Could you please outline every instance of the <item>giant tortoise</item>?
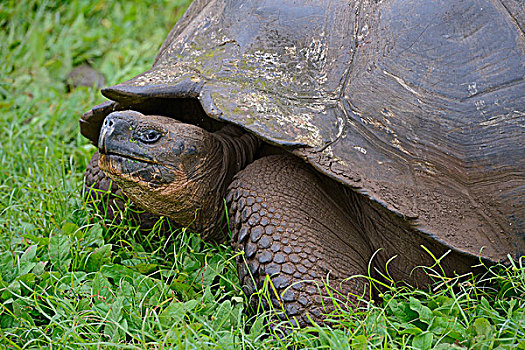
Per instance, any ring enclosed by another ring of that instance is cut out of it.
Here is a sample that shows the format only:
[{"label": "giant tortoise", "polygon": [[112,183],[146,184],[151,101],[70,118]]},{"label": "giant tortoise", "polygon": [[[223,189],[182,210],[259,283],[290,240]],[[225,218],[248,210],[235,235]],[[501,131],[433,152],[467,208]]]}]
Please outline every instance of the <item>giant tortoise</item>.
[{"label": "giant tortoise", "polygon": [[80,121],[81,133],[99,148],[86,172],[87,187],[107,189],[108,175],[131,200],[152,214],[163,216],[203,234],[204,238],[220,241],[230,224],[232,245],[238,252],[238,272],[244,291],[251,296],[269,275],[273,304],[283,306],[287,315],[304,325],[308,315],[321,321],[323,284],[327,280],[336,291],[352,298],[371,295],[367,279],[348,277],[370,275],[378,280],[386,278],[421,286],[429,282],[428,274],[415,267],[439,262],[446,274],[467,273],[479,261],[504,263],[525,253],[525,127],[525,15],[520,0],[301,0],[210,0],[196,0],[168,35],[151,69],[119,85],[101,89],[108,101],[86,113]]}]

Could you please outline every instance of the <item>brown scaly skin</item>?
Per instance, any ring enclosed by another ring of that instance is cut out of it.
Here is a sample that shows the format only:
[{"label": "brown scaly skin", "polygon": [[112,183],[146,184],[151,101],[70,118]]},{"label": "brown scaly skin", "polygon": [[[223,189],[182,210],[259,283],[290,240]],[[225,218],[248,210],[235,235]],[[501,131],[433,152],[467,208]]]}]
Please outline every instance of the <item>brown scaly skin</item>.
[{"label": "brown scaly skin", "polygon": [[[253,161],[260,141],[254,136],[229,126],[215,133],[162,116],[145,116],[133,110],[111,113],[105,120],[99,139],[100,158],[98,164],[133,201],[154,214],[166,216],[178,223],[202,232],[207,239],[220,240],[223,198],[227,198],[233,247],[239,252],[237,266],[244,291],[250,295],[263,286],[265,278],[271,277],[273,286],[270,290],[271,303],[279,310],[282,306],[287,316],[300,325],[309,324],[307,313],[314,321],[323,321],[322,313],[331,310],[331,302],[321,298],[328,294],[323,284],[328,279],[333,288],[354,303],[361,296],[367,299],[370,295],[370,286],[365,278],[347,278],[356,275],[368,275],[370,258],[380,249],[372,266],[372,276],[377,278],[388,272],[383,268],[390,257],[399,255],[389,266],[388,273],[394,280],[404,280],[415,285],[428,283],[429,279],[419,270],[412,270],[419,265],[432,265],[433,260],[418,247],[423,244],[438,257],[446,253],[445,248],[412,229],[405,221],[399,219],[378,204],[324,177],[296,157],[286,154],[267,156]],[[466,273],[474,262],[458,253],[451,253],[442,264],[447,272]]]},{"label": "brown scaly skin", "polygon": [[[237,266],[245,294],[251,295],[263,285],[266,276],[271,276],[273,285],[269,290],[275,310],[283,308],[290,319],[296,318],[300,325],[308,324],[307,312],[314,321],[322,321],[321,314],[332,310],[332,302],[325,298],[323,303],[322,296],[328,296],[325,282],[342,294],[342,299],[357,302],[359,296],[368,299],[369,287],[366,278],[347,278],[356,275],[366,276],[368,260],[373,251],[345,212],[344,207],[333,200],[333,194],[324,184],[321,177],[301,160],[289,155],[274,155],[258,159],[237,175],[230,187],[227,199],[230,208],[232,236],[232,243],[235,249],[245,253],[237,257]],[[254,298],[252,302],[256,308],[258,300]],[[337,292],[330,290],[334,295],[341,299]]]},{"label": "brown scaly skin", "polygon": [[[290,318],[296,317],[299,325],[309,324],[307,313],[316,322],[323,321],[322,313],[329,313],[333,308],[332,300],[321,297],[329,295],[325,284],[328,278],[332,296],[338,300],[341,307],[356,308],[360,300],[367,300],[371,295],[369,280],[360,276],[369,276],[384,282],[383,274],[395,281],[404,281],[414,286],[423,286],[432,282],[422,267],[434,265],[434,259],[420,247],[425,246],[438,258],[447,254],[446,248],[413,229],[405,222],[396,218],[389,211],[355,192],[325,178],[305,163],[291,155],[273,155],[256,160],[236,175],[230,187],[227,199],[231,218],[232,244],[236,250],[245,252],[237,257],[237,265],[243,288],[247,295],[251,295],[262,286],[266,276],[271,276],[278,298],[272,295],[274,307],[278,308],[282,306]],[[447,273],[455,272],[462,274],[471,271],[476,259],[454,252],[448,252],[447,258],[440,263]],[[370,273],[368,265],[375,252],[372,262]],[[388,259],[396,257],[387,264]]]}]

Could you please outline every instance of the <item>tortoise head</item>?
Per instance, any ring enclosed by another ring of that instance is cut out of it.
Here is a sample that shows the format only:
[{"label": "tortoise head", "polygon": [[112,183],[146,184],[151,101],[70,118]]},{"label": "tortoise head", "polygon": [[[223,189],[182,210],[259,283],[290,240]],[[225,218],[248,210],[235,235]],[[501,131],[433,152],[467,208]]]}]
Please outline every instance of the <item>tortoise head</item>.
[{"label": "tortoise head", "polygon": [[221,194],[221,175],[224,171],[220,144],[212,134],[196,126],[183,123],[169,117],[145,115],[134,111],[120,111],[111,113],[106,117],[102,126],[98,142],[100,154],[99,167],[115,181],[118,185],[133,201],[152,213],[169,217],[179,224],[206,231],[208,212],[220,210]]}]

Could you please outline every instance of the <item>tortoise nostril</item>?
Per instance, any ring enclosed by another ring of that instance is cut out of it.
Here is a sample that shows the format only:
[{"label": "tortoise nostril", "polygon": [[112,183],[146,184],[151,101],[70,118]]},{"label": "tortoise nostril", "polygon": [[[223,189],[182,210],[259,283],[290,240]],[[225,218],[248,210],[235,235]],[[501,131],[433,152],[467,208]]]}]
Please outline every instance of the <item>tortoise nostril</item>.
[{"label": "tortoise nostril", "polygon": [[113,122],[112,118],[108,117],[109,118],[105,118],[103,122],[103,127],[112,127],[114,124],[114,120]]}]

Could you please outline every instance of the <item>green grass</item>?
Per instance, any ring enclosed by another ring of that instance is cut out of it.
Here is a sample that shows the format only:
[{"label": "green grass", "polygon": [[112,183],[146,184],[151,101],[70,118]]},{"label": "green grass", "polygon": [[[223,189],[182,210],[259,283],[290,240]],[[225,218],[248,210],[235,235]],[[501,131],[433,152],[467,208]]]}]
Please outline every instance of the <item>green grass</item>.
[{"label": "green grass", "polygon": [[[127,1],[123,2],[78,0],[74,1],[4,1],[0,3],[0,160],[0,344],[8,348],[184,348],[221,349],[284,348],[395,349],[462,348],[486,349],[525,348],[525,270],[523,259],[508,267],[495,267],[479,278],[436,278],[436,285],[427,290],[416,290],[397,285],[388,286],[381,299],[353,313],[337,309],[331,316],[332,326],[297,329],[279,339],[265,326],[266,316],[253,317],[239,288],[233,253],[229,247],[207,245],[195,234],[185,230],[174,230],[168,235],[154,231],[146,235],[124,221],[120,226],[105,222],[81,197],[82,175],[94,147],[78,134],[78,119],[82,113],[103,100],[94,88],[78,88],[66,93],[65,79],[72,67],[87,61],[103,73],[111,84],[122,81],[149,68],[160,44],[188,1]],[[337,305],[344,309],[344,300]]]}]

